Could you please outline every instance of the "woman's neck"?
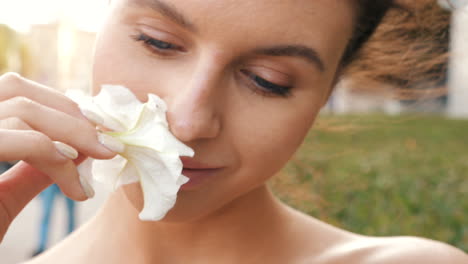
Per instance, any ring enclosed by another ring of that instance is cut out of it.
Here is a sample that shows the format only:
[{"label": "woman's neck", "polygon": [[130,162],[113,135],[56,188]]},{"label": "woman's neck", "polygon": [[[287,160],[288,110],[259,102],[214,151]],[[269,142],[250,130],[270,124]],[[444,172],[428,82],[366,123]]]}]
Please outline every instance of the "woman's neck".
[{"label": "woman's neck", "polygon": [[[124,192],[117,192],[112,195],[98,215],[92,220],[86,229],[98,236],[94,248],[101,247],[110,247],[102,250],[107,251],[123,248],[129,258],[140,258],[142,262],[153,263],[208,263],[207,258],[223,263],[237,262],[252,254],[251,259],[261,255],[263,247],[268,252],[276,245],[278,236],[277,230],[285,230],[287,210],[271,193],[266,186],[262,186],[233,201],[218,211],[195,221],[180,223],[154,222],[141,222],[138,218],[138,213],[125,196]],[[131,263],[139,263],[136,259]],[[230,261],[219,261],[223,259]]]}]

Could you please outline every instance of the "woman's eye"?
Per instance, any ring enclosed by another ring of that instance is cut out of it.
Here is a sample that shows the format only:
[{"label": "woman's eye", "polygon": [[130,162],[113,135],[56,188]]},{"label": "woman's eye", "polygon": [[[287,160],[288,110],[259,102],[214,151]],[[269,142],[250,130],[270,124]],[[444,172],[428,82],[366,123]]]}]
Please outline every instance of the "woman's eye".
[{"label": "woman's eye", "polygon": [[272,82],[266,80],[253,73],[246,70],[241,70],[242,75],[243,74],[251,80],[258,89],[261,89],[261,92],[266,94],[270,94],[277,95],[284,97],[288,97],[290,95],[292,86],[285,86],[276,84]]},{"label": "woman's eye", "polygon": [[182,51],[181,47],[174,44],[163,41],[156,39],[155,39],[144,34],[139,34],[135,36],[132,37],[138,42],[143,42],[145,46],[149,47],[151,49],[156,52],[180,51]]}]

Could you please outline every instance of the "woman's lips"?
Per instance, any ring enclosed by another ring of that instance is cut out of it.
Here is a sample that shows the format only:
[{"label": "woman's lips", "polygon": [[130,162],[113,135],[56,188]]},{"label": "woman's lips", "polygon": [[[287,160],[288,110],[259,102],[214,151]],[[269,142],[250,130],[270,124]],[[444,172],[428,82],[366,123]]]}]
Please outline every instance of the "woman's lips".
[{"label": "woman's lips", "polygon": [[218,173],[220,169],[186,169],[184,168],[182,172],[183,175],[189,178],[189,181],[181,186],[181,190],[191,190],[197,188],[212,178]]},{"label": "woman's lips", "polygon": [[182,157],[181,160],[183,164],[183,169],[182,174],[190,179],[186,184],[181,186],[180,190],[191,190],[197,188],[218,174],[222,167],[219,166],[209,165],[205,163],[193,160],[194,159]]}]

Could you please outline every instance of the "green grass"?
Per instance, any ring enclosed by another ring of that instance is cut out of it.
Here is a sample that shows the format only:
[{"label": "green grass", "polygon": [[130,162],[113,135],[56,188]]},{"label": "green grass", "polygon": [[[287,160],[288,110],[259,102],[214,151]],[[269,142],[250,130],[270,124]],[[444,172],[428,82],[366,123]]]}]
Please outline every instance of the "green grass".
[{"label": "green grass", "polygon": [[389,117],[381,115],[363,116],[322,116],[315,129],[309,134],[301,148],[289,164],[272,182],[273,189],[283,201],[313,216],[339,227],[361,234],[380,236],[408,235],[425,237],[446,242],[468,251],[468,121],[448,120],[441,117],[418,116]]}]

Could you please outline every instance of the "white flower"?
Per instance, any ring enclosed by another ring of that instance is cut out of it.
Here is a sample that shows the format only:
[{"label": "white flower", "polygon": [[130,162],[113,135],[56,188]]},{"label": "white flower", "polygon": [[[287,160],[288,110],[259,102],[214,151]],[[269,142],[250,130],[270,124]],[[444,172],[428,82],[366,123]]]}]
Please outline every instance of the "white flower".
[{"label": "white flower", "polygon": [[103,121],[101,125],[113,131],[103,133],[123,143],[125,147],[116,157],[110,160],[94,160],[90,159],[81,167],[80,172],[83,177],[101,182],[115,189],[123,185],[139,181],[143,190],[144,200],[144,207],[139,216],[141,220],[151,220],[156,221],[162,219],[170,209],[174,206],[180,186],[189,180],[181,174],[183,166],[179,156],[194,156],[193,150],[179,141],[169,130],[166,115],[167,108],[165,102],[154,94],[149,94],[147,103],[141,103],[131,91],[122,86],[104,85],[98,95],[94,97],[74,94],[67,94],[79,104],[82,111],[96,115]]}]

